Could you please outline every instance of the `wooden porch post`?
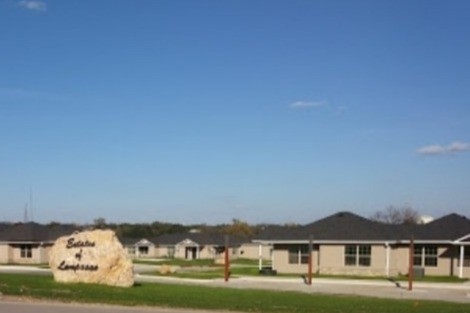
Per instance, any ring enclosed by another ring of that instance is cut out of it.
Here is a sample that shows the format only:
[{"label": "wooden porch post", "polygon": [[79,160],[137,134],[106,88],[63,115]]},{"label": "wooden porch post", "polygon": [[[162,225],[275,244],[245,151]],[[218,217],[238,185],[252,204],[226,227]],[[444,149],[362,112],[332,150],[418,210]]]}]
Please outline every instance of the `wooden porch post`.
[{"label": "wooden porch post", "polygon": [[262,269],[262,245],[263,244],[259,243],[258,250],[258,256],[259,258],[258,263],[259,271],[263,270]]},{"label": "wooden porch post", "polygon": [[225,237],[225,251],[224,270],[224,278],[225,282],[228,282],[229,278],[229,266],[230,268],[229,259],[229,238],[227,234]]},{"label": "wooden porch post", "polygon": [[408,279],[408,290],[411,291],[412,291],[413,287],[414,271],[413,272],[414,258],[414,237],[413,234],[410,241],[409,252],[409,260]]},{"label": "wooden porch post", "polygon": [[313,251],[313,238],[314,237],[310,236],[309,241],[309,245],[308,254],[309,252],[308,259],[308,285],[312,285],[312,275],[313,259],[312,255]]}]

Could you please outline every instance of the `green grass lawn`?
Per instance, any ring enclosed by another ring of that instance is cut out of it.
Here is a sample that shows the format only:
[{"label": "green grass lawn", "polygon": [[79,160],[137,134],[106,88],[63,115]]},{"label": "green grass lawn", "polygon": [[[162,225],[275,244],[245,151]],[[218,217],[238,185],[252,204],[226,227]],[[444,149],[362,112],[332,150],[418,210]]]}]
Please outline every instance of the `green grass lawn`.
[{"label": "green grass lawn", "polygon": [[[174,258],[172,259],[166,259],[156,260],[148,259],[150,260],[142,259],[137,259],[133,260],[134,263],[139,264],[162,265],[169,265],[186,267],[197,266],[216,266],[214,259],[198,259],[190,260]],[[239,258],[240,259],[234,259],[230,261],[230,264],[235,265],[245,266],[249,266],[258,267],[258,260],[255,260]],[[271,263],[263,260],[263,265],[265,266]],[[223,265],[218,265],[219,266]]]},{"label": "green grass lawn", "polygon": [[[148,275],[165,276],[177,277],[181,278],[204,279],[209,279],[224,278],[224,266],[218,266],[216,267],[211,267],[203,270],[193,271],[178,271],[174,273],[162,274],[158,271],[149,273],[145,273]],[[230,276],[234,278],[241,276],[252,276],[259,275],[259,271],[258,268],[252,267],[232,267],[230,270]]]},{"label": "green grass lawn", "polygon": [[215,263],[213,259],[197,259],[193,260],[177,259],[171,259],[153,260],[137,259],[132,261],[137,264],[161,265],[181,266],[182,267],[205,266],[213,266],[214,264]]},{"label": "green grass lawn", "polygon": [[214,288],[198,286],[162,284],[140,284],[131,288],[123,288],[86,284],[62,284],[54,282],[52,277],[14,274],[0,274],[0,292],[6,295],[26,296],[36,298],[60,300],[68,302],[103,303],[133,306],[138,305],[187,308],[251,312],[320,313],[405,313],[411,312],[442,313],[470,313],[470,305],[432,301],[401,300],[381,299],[352,296],[340,296],[256,290],[245,290],[225,288]]}]

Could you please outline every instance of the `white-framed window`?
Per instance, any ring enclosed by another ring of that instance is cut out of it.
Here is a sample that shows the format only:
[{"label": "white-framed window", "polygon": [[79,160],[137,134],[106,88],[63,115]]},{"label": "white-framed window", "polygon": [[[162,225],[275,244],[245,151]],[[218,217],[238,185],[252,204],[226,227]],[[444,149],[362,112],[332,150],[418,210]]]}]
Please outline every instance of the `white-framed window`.
[{"label": "white-framed window", "polygon": [[414,255],[413,264],[414,266],[425,267],[437,267],[438,263],[438,247],[434,245],[415,245],[414,248]]},{"label": "white-framed window", "polygon": [[291,264],[308,264],[309,257],[308,252],[309,252],[308,245],[297,245],[289,247],[288,259],[288,263]]},{"label": "white-framed window", "polygon": [[371,265],[371,245],[346,245],[344,251],[344,262],[345,266],[364,266],[366,267]]},{"label": "white-framed window", "polygon": [[25,245],[20,245],[20,257],[23,258],[32,258],[32,245],[28,245],[24,244]]}]

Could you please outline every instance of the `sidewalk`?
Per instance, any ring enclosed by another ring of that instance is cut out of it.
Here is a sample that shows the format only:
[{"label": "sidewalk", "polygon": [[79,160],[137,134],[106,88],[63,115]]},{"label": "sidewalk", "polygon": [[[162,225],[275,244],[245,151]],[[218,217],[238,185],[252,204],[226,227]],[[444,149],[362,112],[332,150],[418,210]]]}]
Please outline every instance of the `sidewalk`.
[{"label": "sidewalk", "polygon": [[[135,280],[139,282],[203,285],[209,287],[216,287],[248,289],[257,289],[300,292],[315,294],[324,294],[353,295],[384,298],[423,300],[437,300],[470,304],[470,282],[462,283],[440,283],[414,282],[412,291],[407,290],[408,285],[407,282],[396,282],[381,280],[376,280],[320,278],[313,277],[311,286],[306,284],[302,278],[250,276],[245,276],[237,278],[231,278],[227,283],[222,279],[193,279],[147,275],[136,273]],[[43,275],[50,275],[50,269],[41,269],[36,267],[20,266],[0,266],[0,272],[32,273]]]},{"label": "sidewalk", "polygon": [[218,287],[248,289],[257,289],[300,292],[315,294],[323,294],[354,295],[372,297],[401,299],[424,300],[434,300],[465,303],[470,304],[470,283],[432,283],[414,282],[412,291],[407,290],[408,286],[407,282],[403,282],[395,283],[390,281],[376,280],[360,280],[338,279],[313,278],[311,286],[306,284],[302,278],[254,277],[248,276],[237,278],[233,278],[226,282],[222,279],[208,280],[187,279],[168,277],[141,275],[136,275],[136,280],[143,282],[174,283],[198,285],[203,285],[209,287]]}]

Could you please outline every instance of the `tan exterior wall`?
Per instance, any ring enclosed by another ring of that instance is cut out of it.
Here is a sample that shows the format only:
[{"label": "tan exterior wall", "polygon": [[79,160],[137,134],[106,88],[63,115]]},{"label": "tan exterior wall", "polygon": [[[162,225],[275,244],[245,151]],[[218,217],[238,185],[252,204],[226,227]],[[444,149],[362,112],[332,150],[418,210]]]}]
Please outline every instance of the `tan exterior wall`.
[{"label": "tan exterior wall", "polygon": [[21,257],[21,244],[12,244],[9,248],[10,256],[9,263],[26,264],[40,264],[49,262],[49,257],[50,251],[52,244],[43,245],[35,244],[31,245],[32,249],[31,250],[32,254],[31,258],[25,258]]},{"label": "tan exterior wall", "polygon": [[40,263],[49,263],[50,255],[52,247],[52,244],[48,244],[43,246],[41,251],[40,254]]},{"label": "tan exterior wall", "polygon": [[403,246],[391,246],[390,263],[390,276],[406,275],[408,273],[409,263],[409,248],[408,244]]},{"label": "tan exterior wall", "polygon": [[0,264],[3,264],[10,263],[10,249],[8,244],[6,244],[2,243],[1,245],[0,243]]},{"label": "tan exterior wall", "polygon": [[294,273],[305,274],[308,270],[306,264],[289,264],[288,260],[289,256],[288,249],[284,248],[277,248],[275,247],[273,251],[273,261],[272,266],[274,270],[278,271],[278,273]]},{"label": "tan exterior wall", "polygon": [[170,257],[169,252],[169,250],[167,246],[158,246],[156,247],[155,248],[155,257],[158,258],[168,258]]},{"label": "tan exterior wall", "polygon": [[[258,260],[259,258],[259,244],[247,243],[246,244],[242,244],[239,250],[240,251],[238,256],[241,258],[252,259]],[[261,256],[262,260],[271,260],[272,254],[272,246],[270,245],[261,245]]]},{"label": "tan exterior wall", "polygon": [[[318,250],[314,249],[313,254],[313,272],[322,274],[341,275],[382,276],[387,276],[387,246],[380,244],[375,245],[371,245],[371,262],[370,266],[362,266],[358,265],[350,266],[345,265],[345,245],[320,245]],[[437,266],[424,266],[425,276],[454,276],[458,277],[460,273],[459,258],[460,253],[458,247],[450,246],[438,246],[438,254]],[[402,245],[400,246],[390,246],[389,251],[389,257],[388,270],[389,276],[407,275],[409,264],[409,245]],[[308,264],[289,264],[289,245],[275,245],[273,256],[273,268],[280,273],[294,273],[303,274],[307,272]],[[463,277],[470,278],[470,266],[463,267]]]},{"label": "tan exterior wall", "polygon": [[[459,276],[459,248],[456,246],[438,246],[438,254],[437,266],[424,266],[424,272],[425,276]],[[409,245],[403,245],[401,246],[396,246],[392,248],[391,265],[391,276],[404,275],[408,275],[409,261]],[[470,274],[467,271],[466,275]],[[468,275],[463,277],[469,277]]]},{"label": "tan exterior wall", "polygon": [[345,266],[345,245],[320,245],[320,257],[319,274],[346,275],[373,276],[386,276],[386,247],[383,245],[371,245],[371,262],[370,266],[353,265],[349,266]]},{"label": "tan exterior wall", "polygon": [[[275,245],[273,249],[272,256],[272,268],[280,273],[305,274],[308,272],[308,264],[304,263],[301,264],[297,263],[293,264],[289,262],[289,245]],[[318,271],[318,263],[319,257],[318,250],[314,248],[312,252],[312,270],[314,273]]]}]

